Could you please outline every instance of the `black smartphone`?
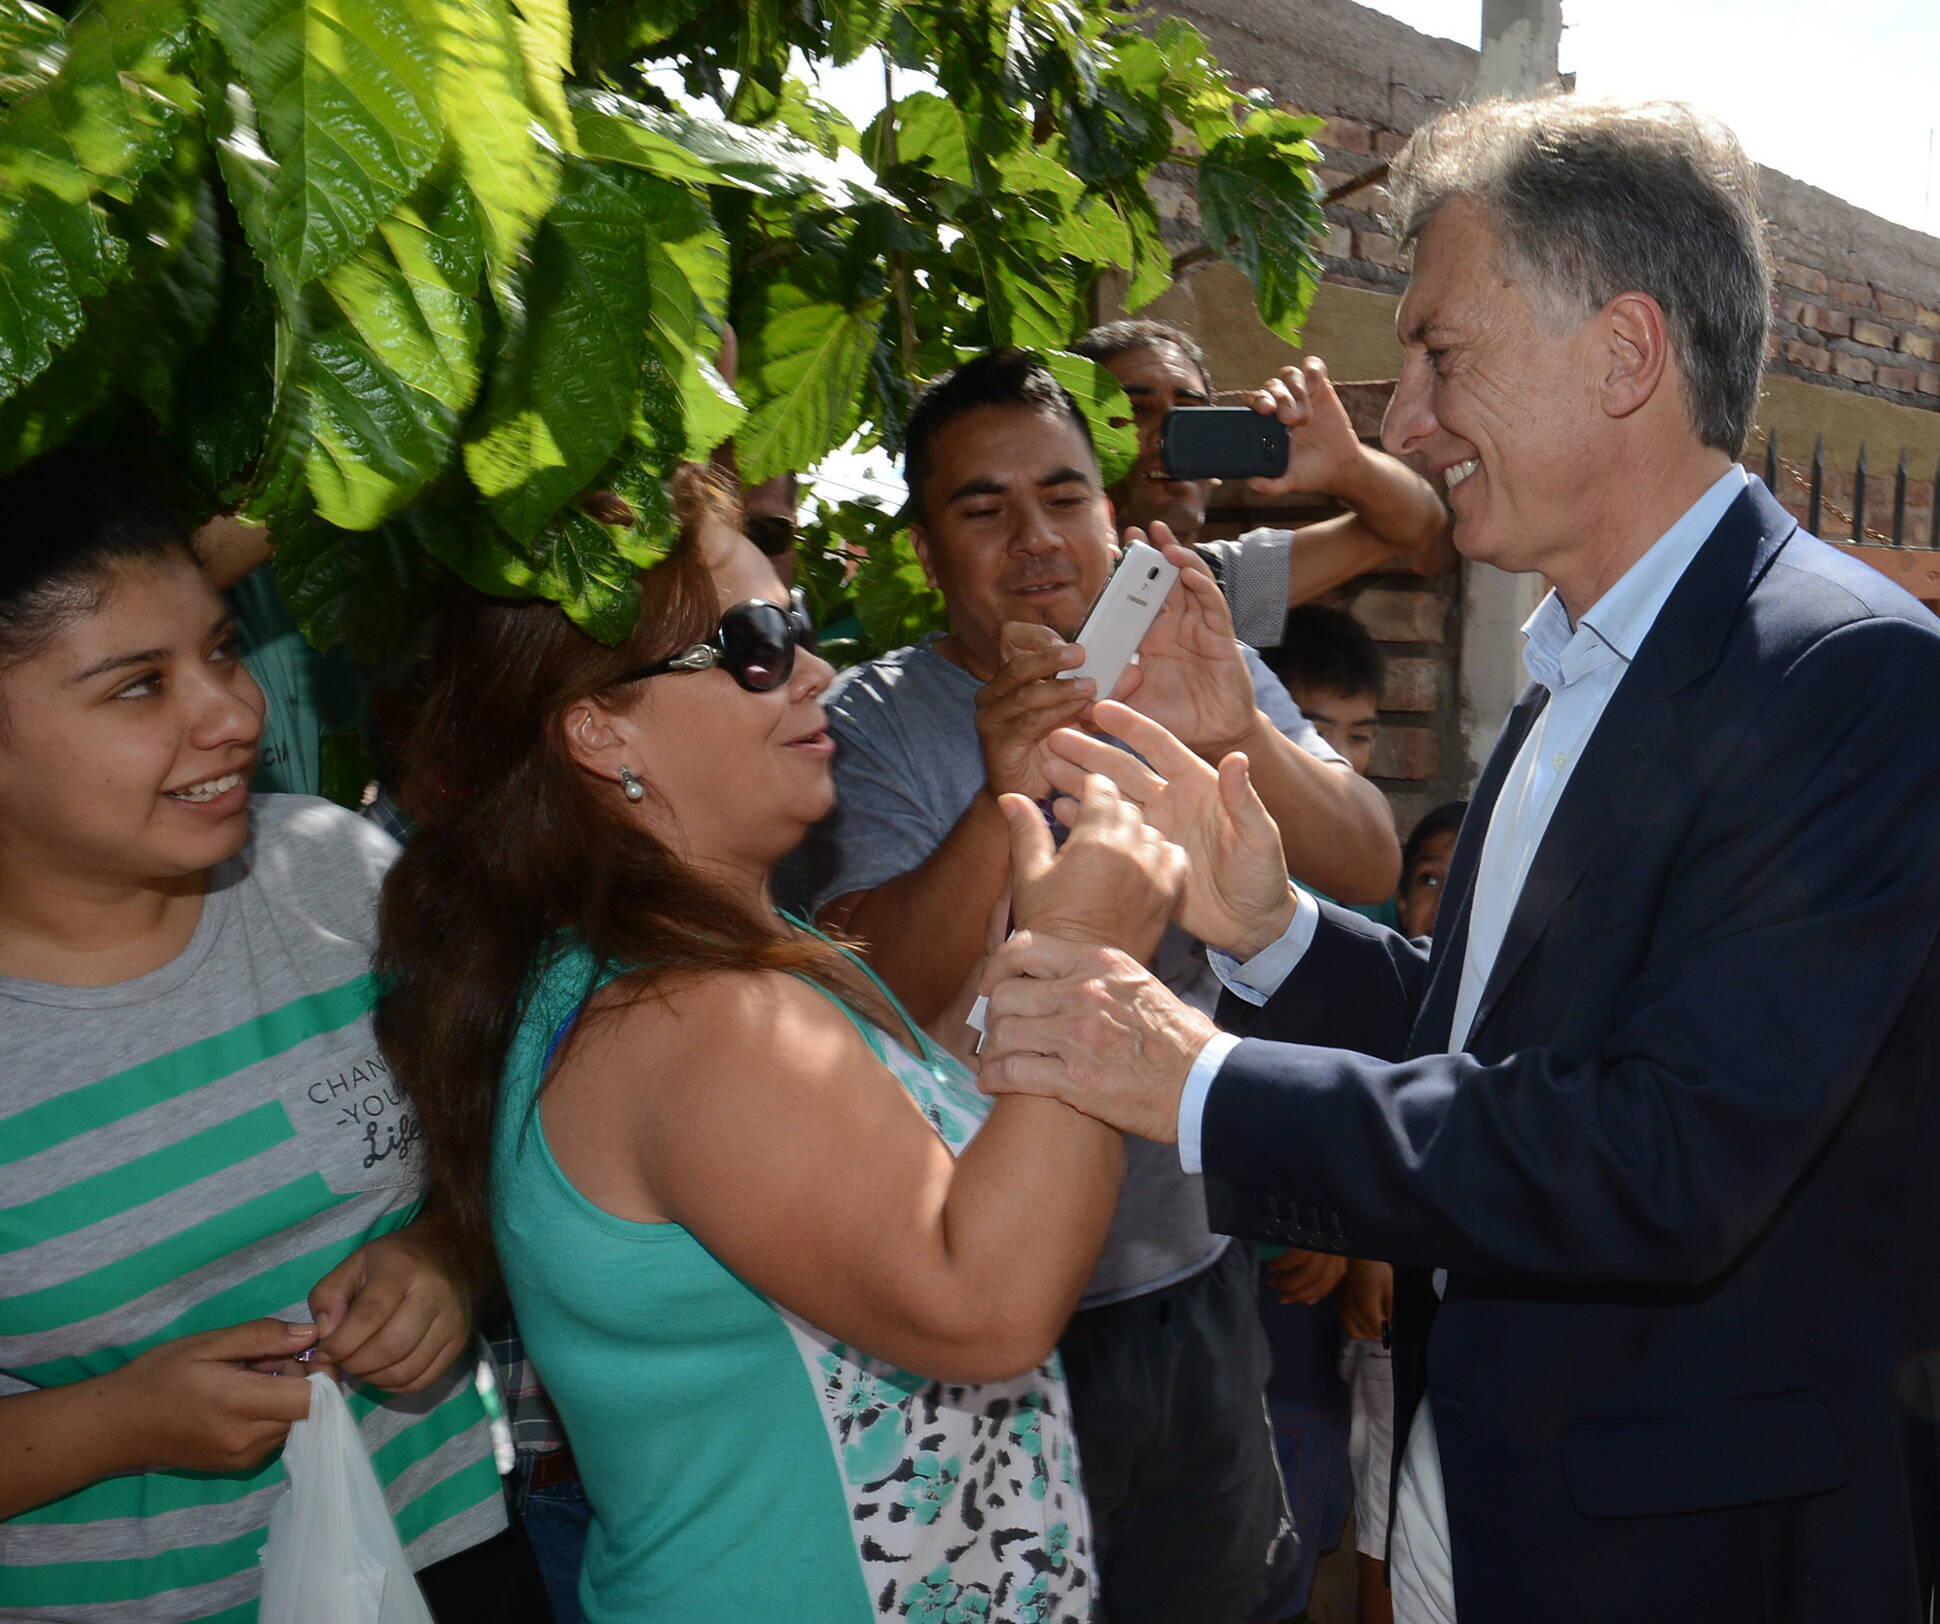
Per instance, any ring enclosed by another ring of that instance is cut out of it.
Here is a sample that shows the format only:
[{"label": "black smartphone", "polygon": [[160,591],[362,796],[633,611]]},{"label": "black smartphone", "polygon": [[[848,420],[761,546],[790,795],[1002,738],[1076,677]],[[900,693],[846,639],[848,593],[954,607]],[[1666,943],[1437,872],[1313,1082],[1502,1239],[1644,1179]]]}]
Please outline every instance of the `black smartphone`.
[{"label": "black smartphone", "polygon": [[1285,471],[1289,457],[1288,428],[1277,419],[1245,407],[1185,407],[1167,412],[1161,426],[1161,459],[1166,475],[1181,479],[1233,479],[1251,477],[1277,477]]}]

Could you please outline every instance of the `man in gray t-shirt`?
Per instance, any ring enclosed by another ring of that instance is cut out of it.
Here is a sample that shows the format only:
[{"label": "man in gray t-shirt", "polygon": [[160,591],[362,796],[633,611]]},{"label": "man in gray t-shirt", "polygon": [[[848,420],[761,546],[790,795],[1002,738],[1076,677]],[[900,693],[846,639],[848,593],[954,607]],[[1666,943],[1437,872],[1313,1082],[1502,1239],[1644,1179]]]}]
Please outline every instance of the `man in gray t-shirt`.
[{"label": "man in gray t-shirt", "polygon": [[[986,921],[1008,882],[1009,838],[996,796],[1009,790],[1044,799],[1043,740],[1056,726],[1080,723],[1094,694],[1056,675],[1080,660],[1068,642],[1109,571],[1115,535],[1084,421],[1041,365],[1013,353],[976,359],[924,392],[911,416],[907,439],[914,542],[951,615],[951,632],[846,674],[827,702],[836,739],[838,810],[805,844],[799,880],[829,919],[867,942],[873,963],[919,1021],[932,1021],[953,998],[981,955]],[[1260,1397],[1266,1369],[1249,1252],[1209,1233],[1201,1191],[1167,1151],[1130,1140],[1121,1203],[1096,1274],[1062,1344],[1093,1519],[1102,1595],[1113,1624],[1239,1624],[1268,1587],[1285,1531],[1285,1511]],[[1282,825],[1291,869],[1334,894],[1391,890],[1397,853],[1386,803],[1317,737],[1258,659],[1235,642],[1227,609],[1203,564],[1175,551],[1188,570],[1121,694],[1213,759],[1244,748],[1261,794]],[[1197,947],[1175,933],[1162,948],[1161,974],[1182,987],[1206,975]]]}]

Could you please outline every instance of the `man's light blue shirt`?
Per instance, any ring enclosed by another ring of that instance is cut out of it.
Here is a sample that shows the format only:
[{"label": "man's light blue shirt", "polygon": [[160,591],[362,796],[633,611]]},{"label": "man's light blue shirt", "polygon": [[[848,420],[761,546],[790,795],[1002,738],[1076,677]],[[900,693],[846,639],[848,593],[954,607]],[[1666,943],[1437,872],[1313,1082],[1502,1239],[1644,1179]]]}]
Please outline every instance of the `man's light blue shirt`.
[{"label": "man's light blue shirt", "polygon": [[[1524,624],[1524,663],[1532,679],[1549,690],[1550,697],[1506,776],[1487,830],[1473,892],[1468,939],[1450,1034],[1451,1053],[1464,1046],[1521,888],[1557,803],[1610,698],[1679,580],[1725,513],[1749,483],[1747,475],[1735,462],[1574,625],[1553,589]],[[1242,964],[1221,953],[1208,954],[1219,979],[1237,996],[1255,1005],[1264,1004],[1298,965],[1313,941],[1320,915],[1315,899],[1295,886],[1296,915],[1281,937]],[[1238,1039],[1222,1032],[1207,1041],[1191,1068],[1178,1110],[1178,1145],[1181,1164],[1190,1173],[1202,1172],[1201,1129],[1207,1092]]]}]

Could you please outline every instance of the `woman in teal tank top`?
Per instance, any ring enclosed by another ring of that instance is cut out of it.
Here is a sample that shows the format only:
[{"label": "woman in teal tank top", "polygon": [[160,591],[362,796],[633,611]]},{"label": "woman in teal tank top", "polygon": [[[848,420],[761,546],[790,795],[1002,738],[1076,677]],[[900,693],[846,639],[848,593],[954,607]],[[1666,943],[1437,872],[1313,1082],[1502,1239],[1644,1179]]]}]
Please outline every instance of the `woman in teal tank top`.
[{"label": "woman in teal tank top", "polygon": [[[1122,1155],[1116,1135],[1058,1105],[1014,1095],[992,1103],[846,950],[772,910],[768,874],[833,801],[821,698],[831,675],[801,614],[698,470],[675,482],[683,532],[668,562],[645,575],[637,626],[617,650],[586,638],[549,605],[470,601],[449,613],[411,749],[425,826],[387,888],[382,961],[394,978],[378,1022],[388,1053],[420,1103],[432,1180],[482,1256],[495,1251],[529,1352],[564,1420],[594,1514],[579,1594],[592,1624],[712,1624],[721,1620],[1063,1624],[1093,1615],[1088,1523],[1055,1344],[1104,1238]],[[1178,857],[1104,791],[1096,805],[1158,924],[1170,910]]]}]

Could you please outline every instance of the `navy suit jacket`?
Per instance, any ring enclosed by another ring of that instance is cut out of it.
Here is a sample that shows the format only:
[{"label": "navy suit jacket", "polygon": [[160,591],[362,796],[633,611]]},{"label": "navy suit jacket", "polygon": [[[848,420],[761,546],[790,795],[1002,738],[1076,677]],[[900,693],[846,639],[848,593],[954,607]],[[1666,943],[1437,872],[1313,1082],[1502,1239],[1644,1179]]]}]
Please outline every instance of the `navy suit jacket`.
[{"label": "navy suit jacket", "polygon": [[[1457,844],[1432,951],[1330,905],[1302,965],[1259,1011],[1228,1000],[1221,1014],[1243,1036],[1208,1093],[1201,1140],[1216,1228],[1396,1263],[1397,1450],[1424,1390],[1432,1396],[1446,1486],[1458,1607],[1465,1624],[1925,1622],[1939,1506],[1935,1418],[1940,1406],[1940,810],[1940,622],[1880,575],[1805,534],[1756,483],[1728,511],[1674,590],[1586,745],[1530,867],[1463,1054],[1446,1054],[1483,834],[1496,794],[1545,696],[1532,688],[1505,725]],[[1443,1301],[1428,1286],[1435,1266],[1450,1271]]]}]

